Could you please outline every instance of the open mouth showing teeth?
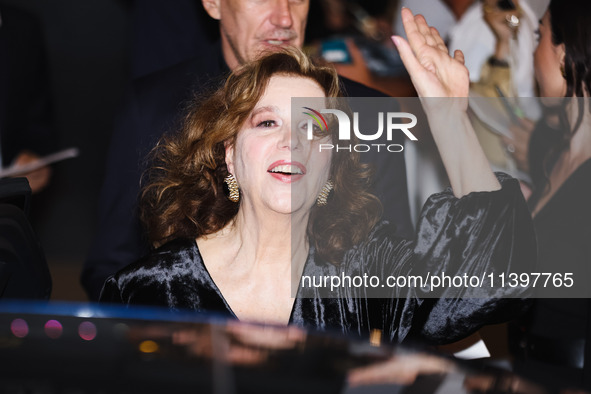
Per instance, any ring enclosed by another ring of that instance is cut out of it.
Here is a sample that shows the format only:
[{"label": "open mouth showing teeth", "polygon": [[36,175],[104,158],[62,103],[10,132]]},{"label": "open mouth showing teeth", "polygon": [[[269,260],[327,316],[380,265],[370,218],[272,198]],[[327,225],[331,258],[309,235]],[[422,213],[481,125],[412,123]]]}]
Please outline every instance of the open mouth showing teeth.
[{"label": "open mouth showing teeth", "polygon": [[287,175],[303,175],[303,171],[298,167],[293,165],[279,165],[269,170],[269,172],[274,173],[279,173]]},{"label": "open mouth showing teeth", "polygon": [[266,41],[268,44],[275,45],[281,45],[285,42],[282,40],[268,40]]}]

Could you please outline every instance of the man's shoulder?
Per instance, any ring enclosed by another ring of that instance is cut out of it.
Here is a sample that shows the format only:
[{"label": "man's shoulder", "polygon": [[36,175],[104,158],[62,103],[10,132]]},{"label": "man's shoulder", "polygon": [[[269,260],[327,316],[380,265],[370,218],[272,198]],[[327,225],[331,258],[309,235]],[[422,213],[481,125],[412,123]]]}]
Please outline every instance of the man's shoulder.
[{"label": "man's shoulder", "polygon": [[185,96],[200,91],[207,90],[209,87],[214,88],[221,78],[225,75],[227,70],[217,63],[216,59],[191,58],[175,65],[157,71],[137,79],[133,83],[133,89],[138,97],[145,97],[173,98],[170,96]]},{"label": "man's shoulder", "polygon": [[218,87],[226,74],[224,66],[216,56],[212,55],[209,59],[193,58],[137,79],[131,84],[131,88],[122,110],[118,124],[120,130],[119,137],[124,145],[139,146],[142,156],[148,153],[153,147],[158,139],[166,132],[178,129],[183,115],[187,108],[191,106],[195,99],[204,96]]}]

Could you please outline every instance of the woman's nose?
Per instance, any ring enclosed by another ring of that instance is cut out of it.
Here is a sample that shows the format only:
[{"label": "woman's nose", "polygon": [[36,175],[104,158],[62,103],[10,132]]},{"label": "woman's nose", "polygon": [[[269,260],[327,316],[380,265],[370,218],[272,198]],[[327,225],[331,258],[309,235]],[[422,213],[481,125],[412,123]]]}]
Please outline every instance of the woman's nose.
[{"label": "woman's nose", "polygon": [[279,147],[282,149],[287,149],[292,150],[297,149],[301,147],[300,134],[292,132],[291,126],[288,121],[288,123],[281,131],[281,137],[279,143]]}]

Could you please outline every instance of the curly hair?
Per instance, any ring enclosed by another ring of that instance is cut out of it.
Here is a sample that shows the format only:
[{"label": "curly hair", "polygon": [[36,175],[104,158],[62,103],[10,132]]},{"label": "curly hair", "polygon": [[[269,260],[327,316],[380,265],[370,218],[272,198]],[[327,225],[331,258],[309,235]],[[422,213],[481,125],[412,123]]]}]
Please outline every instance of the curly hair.
[{"label": "curly hair", "polygon": [[[278,52],[267,54],[255,61],[241,66],[230,75],[223,86],[203,101],[194,103],[186,115],[180,132],[164,136],[151,153],[152,166],[145,175],[146,185],[142,191],[140,205],[140,216],[147,229],[150,241],[157,246],[176,238],[196,238],[214,233],[222,229],[234,219],[239,209],[239,204],[232,202],[228,199],[224,179],[228,174],[225,159],[225,146],[234,144],[239,131],[264,93],[271,77],[278,74],[308,78],[316,82],[328,98],[341,96],[341,90],[336,73],[333,68],[314,64],[300,49],[289,48]],[[307,232],[320,257],[335,264],[341,260],[346,249],[364,239],[377,222],[381,214],[381,205],[378,199],[367,191],[370,177],[369,169],[360,162],[358,154],[333,154],[330,175],[335,187],[326,207],[312,207]],[[333,138],[335,138],[335,127],[330,127]]]}]

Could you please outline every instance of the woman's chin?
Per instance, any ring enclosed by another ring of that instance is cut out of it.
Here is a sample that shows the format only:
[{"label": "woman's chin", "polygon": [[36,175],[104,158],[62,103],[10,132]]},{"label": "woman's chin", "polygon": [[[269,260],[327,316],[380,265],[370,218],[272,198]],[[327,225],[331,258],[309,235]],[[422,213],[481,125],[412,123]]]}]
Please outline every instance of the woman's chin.
[{"label": "woman's chin", "polygon": [[283,214],[292,214],[292,200],[290,195],[288,196],[273,196],[267,201],[266,206],[272,211],[276,213]]},{"label": "woman's chin", "polygon": [[284,202],[275,201],[270,207],[272,211],[279,214],[292,215],[297,215],[302,214],[309,213],[311,209],[309,202],[303,201],[299,202],[297,201],[292,200]]},{"label": "woman's chin", "polygon": [[315,198],[310,197],[308,193],[304,192],[304,190],[296,190],[291,187],[289,191],[270,193],[261,198],[265,205],[270,210],[276,213],[285,214],[296,214],[309,213],[315,203]]}]

